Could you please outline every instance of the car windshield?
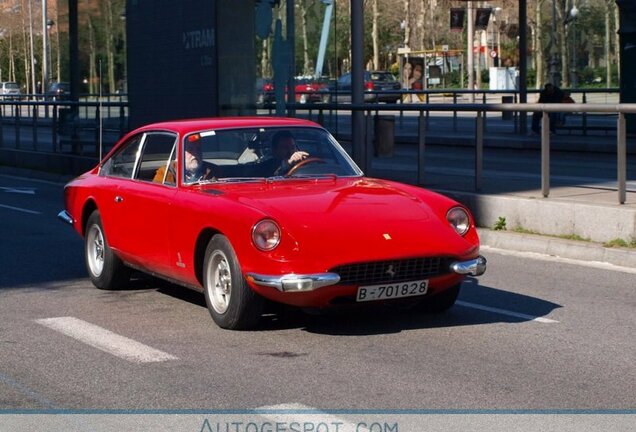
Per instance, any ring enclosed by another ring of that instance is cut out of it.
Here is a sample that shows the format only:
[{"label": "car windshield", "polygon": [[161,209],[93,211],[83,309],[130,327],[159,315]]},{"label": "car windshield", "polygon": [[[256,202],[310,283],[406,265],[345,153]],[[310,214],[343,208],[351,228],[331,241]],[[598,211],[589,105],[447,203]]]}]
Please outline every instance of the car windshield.
[{"label": "car windshield", "polygon": [[17,83],[6,83],[5,86],[8,89],[19,89],[19,85],[18,87]]},{"label": "car windshield", "polygon": [[271,128],[245,128],[202,131],[186,135],[183,140],[182,151],[183,182],[187,184],[206,182],[236,182],[274,180],[281,180],[291,177],[311,177],[358,176],[363,174],[333,137],[323,129],[311,127],[273,127]]}]

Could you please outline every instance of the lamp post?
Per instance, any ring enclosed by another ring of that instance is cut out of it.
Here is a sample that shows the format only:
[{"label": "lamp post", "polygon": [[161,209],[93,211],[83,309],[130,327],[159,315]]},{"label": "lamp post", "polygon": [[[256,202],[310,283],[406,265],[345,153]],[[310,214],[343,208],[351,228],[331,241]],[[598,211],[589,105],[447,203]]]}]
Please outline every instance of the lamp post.
[{"label": "lamp post", "polygon": [[551,31],[549,72],[550,78],[550,83],[557,87],[560,86],[559,56],[557,44],[557,29],[556,25],[557,21],[556,6],[556,0],[552,0],[552,24]]},{"label": "lamp post", "polygon": [[[52,19],[48,19],[47,22],[46,29],[47,27],[47,36],[49,40],[47,44],[48,46],[48,70],[51,75],[53,70],[52,67],[52,56],[51,49],[50,36],[50,32],[51,28],[55,25],[55,23]],[[59,63],[59,59],[58,57],[58,61]]]},{"label": "lamp post", "polygon": [[570,70],[570,83],[571,87],[576,88],[578,85],[577,60],[576,30],[576,21],[579,14],[579,10],[577,9],[576,4],[573,4],[572,8],[569,13],[569,15],[565,22],[567,24],[571,23],[572,41],[571,67]]},{"label": "lamp post", "polygon": [[[496,56],[492,58],[494,68],[500,66],[500,45],[499,30],[497,20],[497,14],[503,9],[500,7],[496,7],[492,9],[493,15],[491,38],[491,51],[495,51],[496,46]],[[495,30],[496,32],[496,42],[495,39]]]},{"label": "lamp post", "polygon": [[123,63],[123,81],[122,92],[127,95],[127,36],[126,31],[127,33],[126,24],[126,11],[125,9],[120,12],[120,19],[123,23],[122,37],[123,45],[124,56]]},{"label": "lamp post", "polygon": [[43,37],[42,70],[42,83],[41,90],[42,94],[46,94],[47,89],[48,85],[49,61],[48,36],[48,31],[47,6],[47,0],[42,0],[42,31]]}]

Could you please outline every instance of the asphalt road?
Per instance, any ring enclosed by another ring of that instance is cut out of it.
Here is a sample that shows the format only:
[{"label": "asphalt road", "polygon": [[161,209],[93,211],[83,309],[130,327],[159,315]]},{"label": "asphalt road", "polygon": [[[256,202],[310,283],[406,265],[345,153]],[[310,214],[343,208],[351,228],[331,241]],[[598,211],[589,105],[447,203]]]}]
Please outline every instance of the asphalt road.
[{"label": "asphalt road", "polygon": [[[33,409],[242,409],[288,405],[329,409],[634,409],[636,398],[636,344],[636,274],[488,249],[489,270],[483,277],[465,282],[458,305],[442,316],[418,315],[391,309],[314,316],[288,310],[273,311],[257,331],[241,332],[223,331],[214,325],[199,294],[148,277],[138,277],[126,291],[108,292],[93,288],[85,274],[81,239],[55,217],[62,205],[62,185],[0,176],[0,410]],[[86,330],[84,337],[63,335],[60,329]],[[88,340],[96,334],[101,340]]]}]

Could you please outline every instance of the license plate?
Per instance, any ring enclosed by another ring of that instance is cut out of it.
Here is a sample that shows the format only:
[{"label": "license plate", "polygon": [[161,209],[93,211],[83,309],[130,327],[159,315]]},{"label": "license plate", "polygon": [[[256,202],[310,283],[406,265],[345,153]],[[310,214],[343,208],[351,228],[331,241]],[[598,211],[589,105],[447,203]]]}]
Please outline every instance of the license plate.
[{"label": "license plate", "polygon": [[388,284],[362,286],[358,288],[356,300],[358,302],[381,300],[424,295],[427,293],[428,285],[428,280],[419,280],[415,281],[412,281]]}]

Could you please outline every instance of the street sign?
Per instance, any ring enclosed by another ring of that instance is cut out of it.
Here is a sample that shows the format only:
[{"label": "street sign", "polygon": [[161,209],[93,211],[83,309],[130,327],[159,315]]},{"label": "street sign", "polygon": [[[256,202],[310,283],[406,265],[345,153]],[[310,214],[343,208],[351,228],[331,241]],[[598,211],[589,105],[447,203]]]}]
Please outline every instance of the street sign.
[{"label": "street sign", "polygon": [[442,45],[442,51],[444,52],[448,52],[449,50],[449,45]]},{"label": "street sign", "polygon": [[490,56],[493,58],[496,58],[497,56],[497,51],[493,50],[490,52]]}]

